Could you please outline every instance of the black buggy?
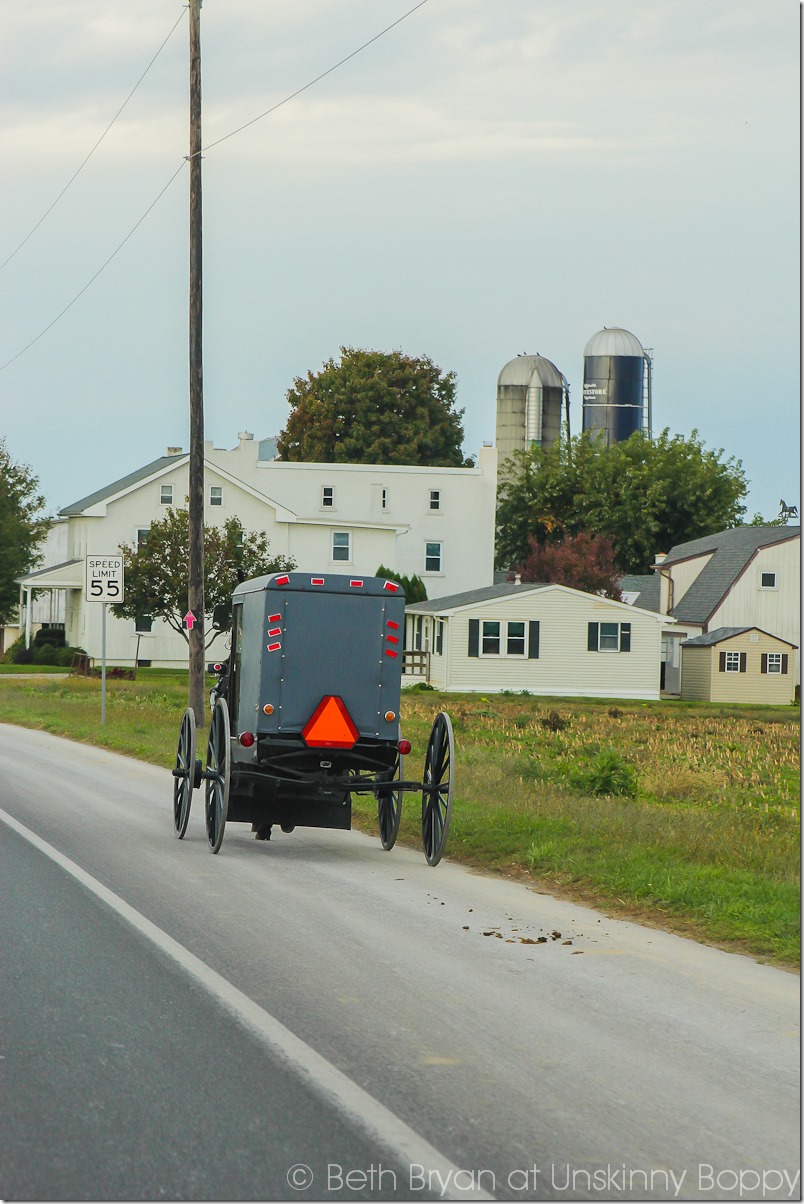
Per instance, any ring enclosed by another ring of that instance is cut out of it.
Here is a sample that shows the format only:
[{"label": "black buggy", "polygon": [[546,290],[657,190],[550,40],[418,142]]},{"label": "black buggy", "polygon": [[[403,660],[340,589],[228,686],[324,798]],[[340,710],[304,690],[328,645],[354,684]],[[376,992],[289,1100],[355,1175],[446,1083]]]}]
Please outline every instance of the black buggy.
[{"label": "black buggy", "polygon": [[423,780],[416,782],[404,779],[404,757],[411,745],[402,738],[399,718],[405,599],[400,585],[380,578],[325,574],[318,576],[295,571],[256,578],[238,585],[232,598],[231,652],[227,664],[214,666],[220,677],[211,696],[211,716],[205,767],[196,756],[196,724],[193,709],[185,710],[180,729],[174,776],[173,804],[175,833],[181,840],[187,829],[193,790],[204,783],[206,831],[211,852],[219,852],[227,822],[250,822],[258,832],[276,824],[286,833],[298,826],[351,829],[351,795],[372,793],[376,799],[382,848],[391,850],[398,834],[404,792],[421,792],[423,845],[427,863],[436,866],[443,854],[451,816],[454,745],[452,726],[446,712],[437,714],[427,743]]}]

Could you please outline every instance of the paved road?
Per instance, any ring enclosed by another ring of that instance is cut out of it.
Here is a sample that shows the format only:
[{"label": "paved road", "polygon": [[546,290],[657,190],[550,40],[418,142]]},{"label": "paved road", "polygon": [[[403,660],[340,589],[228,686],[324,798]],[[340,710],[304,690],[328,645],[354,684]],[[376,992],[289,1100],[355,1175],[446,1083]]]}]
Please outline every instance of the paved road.
[{"label": "paved road", "polygon": [[412,850],[382,851],[378,841],[352,833],[302,831],[256,843],[245,825],[229,825],[220,855],[208,854],[197,794],[185,841],[172,836],[171,779],[165,771],[47,735],[0,725],[0,830],[2,834],[3,1064],[10,1122],[0,1126],[0,1193],[6,1199],[292,1199],[497,1197],[539,1199],[795,1199],[799,1197],[798,980],[795,976],[443,863],[434,871]]}]

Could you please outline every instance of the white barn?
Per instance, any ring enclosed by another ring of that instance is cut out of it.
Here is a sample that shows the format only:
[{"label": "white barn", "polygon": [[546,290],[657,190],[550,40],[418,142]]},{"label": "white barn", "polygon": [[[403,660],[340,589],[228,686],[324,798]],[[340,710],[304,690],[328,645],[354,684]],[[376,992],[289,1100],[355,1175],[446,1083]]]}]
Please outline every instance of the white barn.
[{"label": "white barn", "polygon": [[426,663],[429,684],[448,691],[475,692],[525,691],[540,695],[659,700],[660,692],[661,639],[667,616],[556,584],[504,584],[486,587],[407,606],[406,611],[406,655],[411,662],[417,652]]}]

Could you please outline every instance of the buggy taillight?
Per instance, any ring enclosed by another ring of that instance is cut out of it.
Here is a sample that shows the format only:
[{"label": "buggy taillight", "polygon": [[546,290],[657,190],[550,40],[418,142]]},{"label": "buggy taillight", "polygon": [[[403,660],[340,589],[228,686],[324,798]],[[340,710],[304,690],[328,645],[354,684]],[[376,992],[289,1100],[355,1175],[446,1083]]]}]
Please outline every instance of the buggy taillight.
[{"label": "buggy taillight", "polygon": [[255,739],[254,733],[249,732],[242,732],[239,737],[239,743],[244,747],[248,748],[254,745]]},{"label": "buggy taillight", "polygon": [[412,747],[411,742],[406,739],[400,739],[397,743],[397,750],[403,755],[408,755],[410,752]]}]

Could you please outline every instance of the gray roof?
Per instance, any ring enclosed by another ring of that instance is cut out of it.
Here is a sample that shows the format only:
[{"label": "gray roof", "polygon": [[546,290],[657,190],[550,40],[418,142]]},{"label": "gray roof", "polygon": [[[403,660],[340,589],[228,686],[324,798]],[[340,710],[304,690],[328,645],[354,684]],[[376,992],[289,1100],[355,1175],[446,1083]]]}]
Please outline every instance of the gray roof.
[{"label": "gray roof", "polygon": [[187,458],[187,452],[183,454],[163,456],[120,479],[85,497],[65,507],[58,512],[60,516],[78,515],[96,504],[116,495],[127,488],[159,472],[174,463]]},{"label": "gray roof", "polygon": [[638,594],[633,604],[643,609],[659,612],[660,596],[660,579],[657,573],[643,575],[625,575],[618,580],[618,585],[621,591]]},{"label": "gray roof", "polygon": [[484,587],[410,605],[406,608],[408,613],[432,614],[497,599],[515,593],[524,593],[544,589],[548,583],[539,584],[533,583],[505,583]]},{"label": "gray roof", "polygon": [[498,376],[498,387],[508,386],[553,387],[562,388],[566,383],[564,376],[553,363],[544,357],[537,355],[521,355],[510,361],[503,367]]},{"label": "gray roof", "polygon": [[[712,646],[740,635],[753,631],[757,631],[767,635],[772,634],[763,631],[755,626],[749,627],[721,627],[682,642],[682,647],[693,646]],[[778,636],[771,636],[792,647],[797,646]]]},{"label": "gray roof", "polygon": [[[800,536],[800,527],[740,526],[674,546],[662,563],[662,567],[712,552],[711,558],[699,574],[677,606],[670,612],[678,621],[705,624],[725,595],[759,549]],[[640,605],[649,605],[640,599]]]}]

